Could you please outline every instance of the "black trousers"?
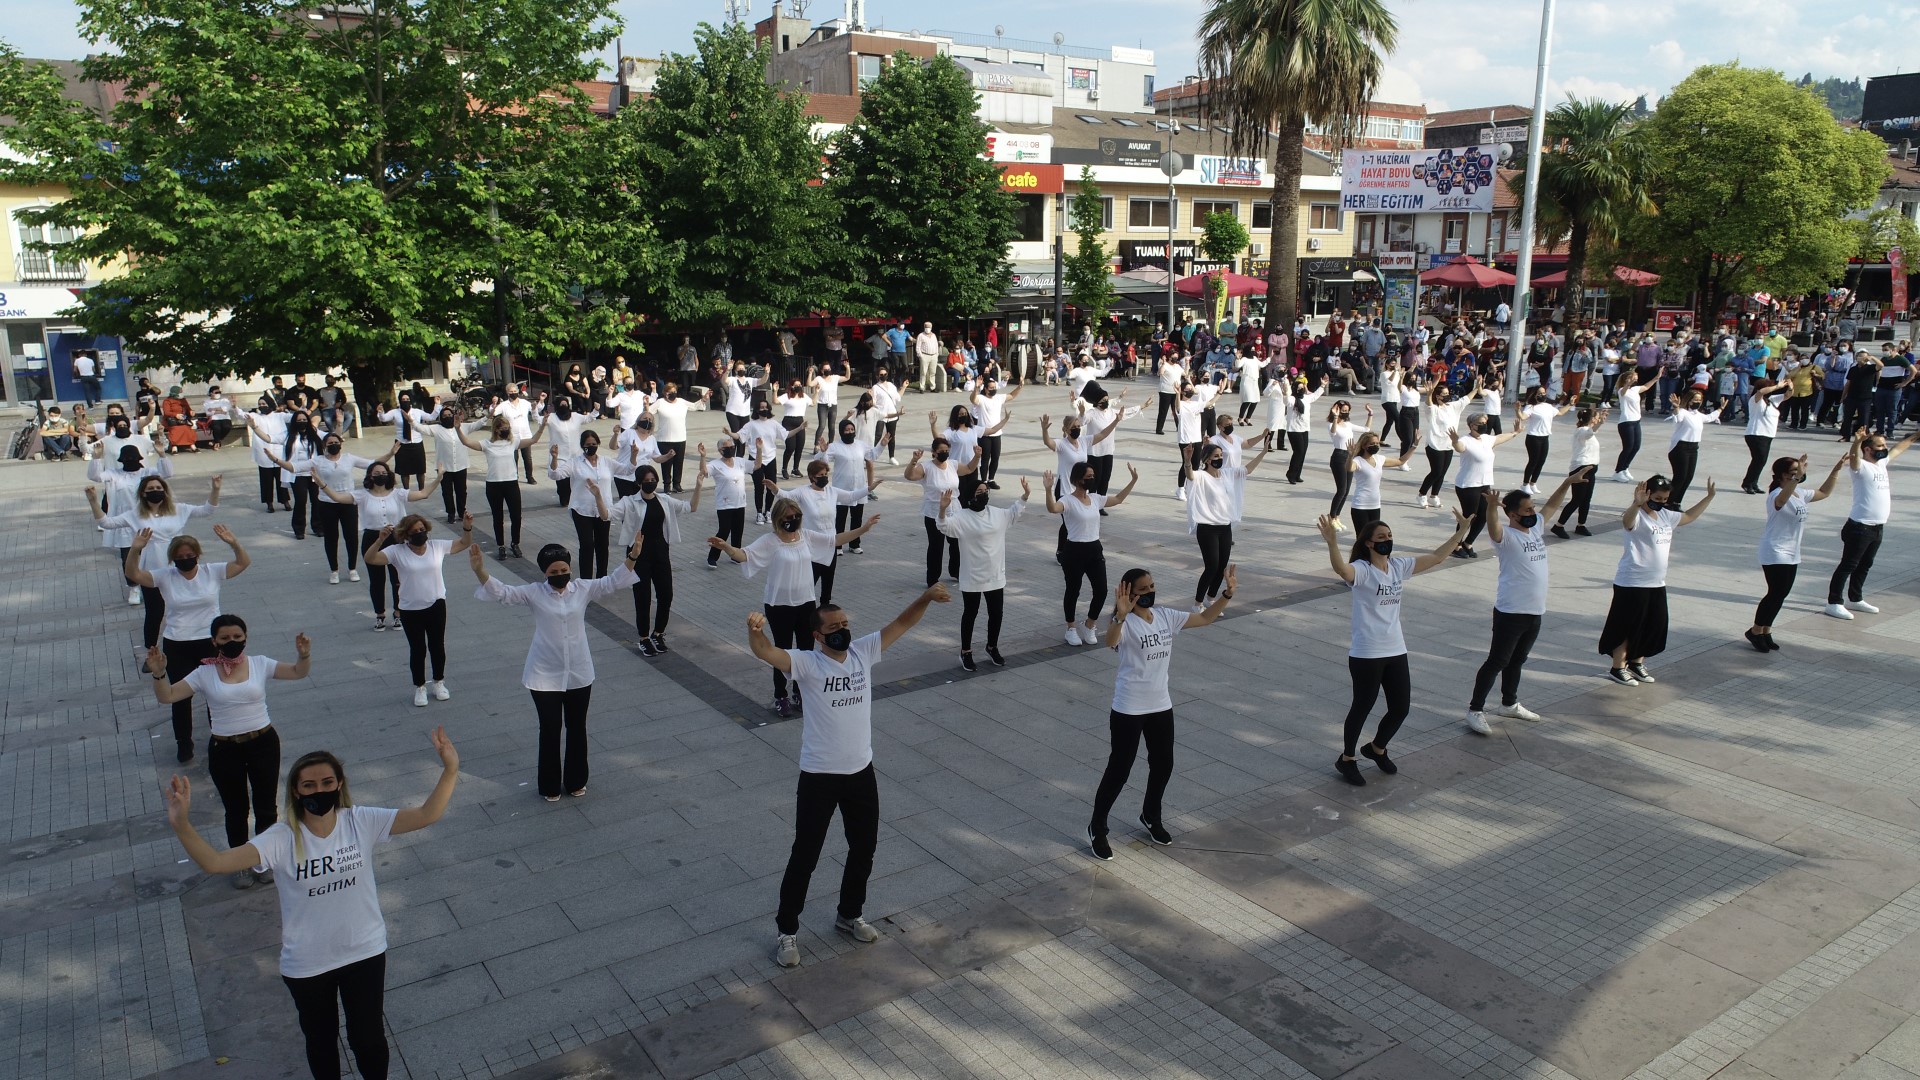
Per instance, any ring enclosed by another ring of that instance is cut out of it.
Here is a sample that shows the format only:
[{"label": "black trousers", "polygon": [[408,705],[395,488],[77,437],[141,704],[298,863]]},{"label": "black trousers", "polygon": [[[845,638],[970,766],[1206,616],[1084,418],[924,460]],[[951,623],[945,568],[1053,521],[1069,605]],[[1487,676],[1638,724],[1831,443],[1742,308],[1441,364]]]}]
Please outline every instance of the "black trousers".
[{"label": "black trousers", "polygon": [[[537,786],[541,795],[549,797],[583,789],[589,777],[586,725],[592,689],[589,685],[562,691],[531,691],[538,720],[538,747]],[[565,733],[563,758],[562,745],[562,729]]]},{"label": "black trousers", "polygon": [[1502,705],[1516,705],[1523,667],[1538,636],[1542,623],[1541,615],[1504,612],[1495,608],[1492,619],[1492,638],[1488,656],[1477,671],[1469,708],[1477,712],[1484,709],[1486,698],[1496,676],[1500,676]]},{"label": "black trousers", "polygon": [[[1575,481],[1570,487],[1568,500],[1561,510],[1557,523],[1563,525],[1577,514],[1577,524],[1586,525],[1596,482],[1590,475],[1587,479]],[[1587,466],[1576,466],[1572,471],[1577,474],[1583,472]]]},{"label": "black trousers", "polygon": [[[1089,488],[1091,492],[1104,495],[1108,493],[1114,465],[1114,456],[1110,454],[1103,455],[1090,455],[1087,460],[1093,468],[1094,474]],[[1065,482],[1068,478],[1060,478],[1061,482]]]},{"label": "black trousers", "polygon": [[345,1036],[360,1076],[366,1080],[386,1080],[389,1074],[389,1051],[384,1034],[384,984],[386,953],[381,954],[307,978],[282,977],[294,1001],[306,1047],[308,1065],[314,1080],[336,1080],[341,1074],[339,1052],[341,1011],[345,1013]]},{"label": "black trousers", "polygon": [[[853,504],[851,505],[836,505],[835,510],[835,534],[857,529],[864,523],[864,504]],[[854,550],[861,550],[861,540],[856,537],[849,542],[848,547]]]},{"label": "black trousers", "polygon": [[1156,422],[1156,435],[1164,435],[1165,424],[1169,411],[1173,409],[1177,399],[1175,394],[1163,391],[1158,394],[1158,414]]},{"label": "black trousers", "polygon": [[346,539],[346,553],[347,567],[352,570],[358,567],[360,550],[353,540],[359,534],[357,505],[352,503],[340,504],[322,497],[316,501],[313,507],[314,526],[323,539],[330,571],[338,573],[340,566],[340,550],[342,537]]},{"label": "black trousers", "polygon": [[1086,581],[1091,593],[1085,618],[1090,623],[1097,620],[1103,605],[1107,588],[1107,575],[1103,549],[1100,540],[1080,542],[1067,541],[1061,544],[1059,560],[1065,576],[1064,613],[1066,623],[1075,623],[1082,578]]},{"label": "black trousers", "polygon": [[1404,460],[1407,456],[1414,442],[1419,413],[1416,408],[1402,408],[1396,425],[1398,442],[1398,448],[1396,456]]},{"label": "black trousers", "polygon": [[292,525],[295,537],[304,540],[312,520],[311,509],[318,500],[314,478],[310,476],[296,476],[291,486],[293,513]]},{"label": "black trousers", "polygon": [[1334,484],[1334,491],[1330,505],[1329,515],[1337,519],[1344,509],[1351,487],[1352,477],[1349,465],[1351,458],[1350,451],[1343,449],[1335,449],[1330,456],[1329,467]]},{"label": "black trousers", "polygon": [[1308,432],[1288,431],[1286,436],[1290,453],[1286,477],[1290,483],[1300,483],[1303,479],[1303,472],[1309,441]]},{"label": "black trousers", "polygon": [[[166,639],[161,643],[166,659],[166,673],[170,682],[179,683],[200,666],[203,660],[214,655],[210,637],[185,641]],[[177,749],[189,749],[192,742],[193,713],[194,698],[188,698],[171,703],[171,721]]]},{"label": "black trousers", "polygon": [[1195,525],[1195,536],[1203,562],[1203,570],[1196,586],[1196,603],[1204,603],[1209,597],[1217,595],[1224,580],[1226,569],[1230,561],[1234,542],[1231,524],[1202,524]]},{"label": "black trousers", "polygon": [[[763,605],[770,637],[778,648],[811,651],[813,646],[812,622],[816,605],[811,602],[799,605]],[[775,699],[786,698],[788,677],[777,668],[772,670]]]},{"label": "black trousers", "polygon": [[1523,484],[1537,484],[1542,474],[1548,458],[1551,440],[1551,436],[1527,434],[1523,437],[1527,454],[1527,460],[1523,473]]},{"label": "black trousers", "polygon": [[782,424],[789,432],[782,449],[781,472],[783,476],[792,473],[797,474],[801,472],[804,449],[805,419],[802,415],[795,417],[783,417]]},{"label": "black trousers", "polygon": [[1797,574],[1798,564],[1783,563],[1779,564],[1762,564],[1761,569],[1767,585],[1767,591],[1757,606],[1754,622],[1755,626],[1771,627],[1792,590]]},{"label": "black trousers", "polygon": [[1445,479],[1445,475],[1451,463],[1454,452],[1450,449],[1441,451],[1429,446],[1424,449],[1429,465],[1429,470],[1418,491],[1419,495],[1436,497],[1441,493]]},{"label": "black trousers", "polygon": [[[386,567],[369,566],[367,579],[370,602],[377,616],[383,616],[387,613],[389,595],[394,609],[398,610],[399,580],[397,570],[389,563]],[[360,543],[363,553],[379,540],[379,532],[370,530],[361,530]],[[390,543],[383,546],[394,546]]]},{"label": "black trousers", "polygon": [[677,492],[682,489],[682,477],[686,454],[687,443],[683,440],[676,442],[662,442],[658,444],[662,453],[672,455],[668,460],[659,464],[658,468],[663,488]]},{"label": "black trousers", "polygon": [[1750,455],[1748,470],[1743,478],[1742,487],[1748,490],[1758,487],[1761,474],[1766,465],[1766,461],[1773,441],[1771,437],[1751,435],[1744,436]]},{"label": "black trousers", "polygon": [[[770,461],[752,471],[749,478],[749,484],[752,490],[756,515],[769,512],[779,497],[776,493],[767,489],[765,484],[775,480],[776,462]],[[738,544],[737,538],[733,543]]]},{"label": "black trousers", "polygon": [[1615,472],[1626,471],[1641,448],[1641,420],[1621,422],[1616,425],[1621,444],[1621,450],[1616,462]]},{"label": "black trousers", "polygon": [[530,484],[534,481],[533,456],[531,447],[521,447],[520,456],[525,475],[526,482]]},{"label": "black trousers", "polygon": [[1367,717],[1384,689],[1388,708],[1376,728],[1372,744],[1382,751],[1397,732],[1410,710],[1410,677],[1407,654],[1377,658],[1347,657],[1352,687],[1352,701],[1344,723],[1344,756],[1354,757]]},{"label": "black trousers", "polygon": [[[664,632],[668,624],[674,592],[669,546],[663,542],[643,544],[634,568],[638,581],[632,586],[636,631],[641,636]],[[719,512],[735,515],[735,539],[729,542],[737,544],[740,519],[744,517],[744,509]]]},{"label": "black trousers", "polygon": [[779,934],[797,934],[799,916],[804,908],[807,891],[835,811],[840,813],[848,848],[844,865],[837,914],[850,919],[862,915],[877,842],[879,807],[876,772],[871,764],[859,772],[850,774],[800,772],[796,793],[795,837],[780,888],[776,923]]},{"label": "black trousers", "polygon": [[143,612],[143,642],[149,649],[159,642],[166,608],[164,596],[156,587],[141,586],[141,593]]},{"label": "black trousers", "polygon": [[262,467],[257,469],[259,482],[260,502],[271,510],[273,504],[276,499],[284,504],[288,499],[288,492],[279,483],[279,469],[275,467]]},{"label": "black trousers", "polygon": [[607,575],[610,532],[610,522],[597,516],[582,515],[577,512],[570,512],[576,536],[578,552],[575,575],[578,580],[586,580]]},{"label": "black trousers", "polygon": [[998,435],[983,435],[979,441],[980,467],[977,474],[982,483],[996,479],[1001,456],[1002,437]]},{"label": "black trousers", "polygon": [[1380,508],[1361,508],[1355,507],[1350,510],[1350,516],[1356,536],[1364,535],[1367,528],[1375,522],[1381,520],[1382,512]]},{"label": "black trousers", "polygon": [[519,482],[513,480],[503,481],[490,481],[485,484],[485,492],[492,518],[496,549],[508,546],[506,527],[510,519],[512,545],[518,547],[521,538],[522,506]]},{"label": "black trousers", "polygon": [[[1850,392],[1844,400],[1840,431],[1849,435],[1860,427],[1869,425],[1872,409],[1872,396],[1868,395],[1857,395]],[[1792,398],[1789,404],[1798,404],[1801,399]],[[1803,427],[1802,423],[1795,427]]]},{"label": "black trousers", "polygon": [[427,608],[416,610],[399,609],[396,601],[396,610],[409,645],[409,665],[414,687],[422,687],[426,682],[427,662],[431,658],[432,678],[436,682],[444,679],[446,660],[445,640],[447,609],[446,600],[440,599]]},{"label": "black trousers", "polygon": [[983,596],[988,613],[987,644],[988,648],[997,648],[1003,618],[1005,589],[982,591],[962,591],[963,605],[961,627],[962,650],[970,652],[972,648],[973,632]]},{"label": "black trousers", "polygon": [[1668,455],[1671,473],[1670,505],[1683,509],[1686,492],[1697,470],[1699,443],[1682,440],[1671,448]]},{"label": "black trousers", "polygon": [[[228,848],[238,848],[277,822],[276,800],[281,746],[277,732],[270,724],[257,736],[243,742],[217,736],[210,737],[207,753],[208,771],[222,802]],[[253,830],[247,829],[251,813]]]},{"label": "black trousers", "polygon": [[1846,600],[1863,601],[1863,587],[1880,545],[1884,526],[1880,524],[1864,524],[1849,518],[1840,530],[1843,546],[1842,556],[1829,583],[1828,604],[1838,604],[1842,602],[1844,590]]},{"label": "black trousers", "polygon": [[1127,782],[1142,741],[1147,745],[1148,775],[1140,816],[1150,823],[1162,822],[1162,797],[1173,772],[1174,750],[1174,718],[1171,709],[1149,714],[1125,714],[1110,711],[1110,755],[1097,789],[1089,829],[1094,836],[1105,836],[1108,831],[1108,815]]},{"label": "black trousers", "polygon": [[828,563],[812,563],[812,576],[820,604],[830,603],[837,570],[838,553],[836,552]]},{"label": "black trousers", "polygon": [[928,588],[940,580],[943,547],[945,551],[948,576],[958,578],[958,538],[946,537],[940,530],[936,519],[932,517],[922,517],[927,540],[926,557],[926,584]]},{"label": "black trousers", "polygon": [[1486,497],[1489,487],[1474,487],[1468,488],[1456,487],[1455,490],[1462,515],[1468,518],[1471,523],[1462,544],[1470,549],[1486,524]]},{"label": "black trousers", "polygon": [[[715,535],[733,546],[739,546],[743,537],[746,509],[742,507],[733,509],[724,509],[716,511],[717,521]],[[709,547],[707,561],[709,565],[718,565],[721,550]]]},{"label": "black trousers", "polygon": [[1380,435],[1383,442],[1393,433],[1398,430],[1398,423],[1401,410],[1399,405],[1395,402],[1383,402],[1384,420]]},{"label": "black trousers", "polygon": [[1251,421],[1259,405],[1258,401],[1243,401],[1239,405],[1237,416],[1238,421],[1243,423]]},{"label": "black trousers", "polygon": [[446,514],[456,521],[467,512],[467,488],[468,470],[463,470],[445,472],[441,477],[440,489]]}]

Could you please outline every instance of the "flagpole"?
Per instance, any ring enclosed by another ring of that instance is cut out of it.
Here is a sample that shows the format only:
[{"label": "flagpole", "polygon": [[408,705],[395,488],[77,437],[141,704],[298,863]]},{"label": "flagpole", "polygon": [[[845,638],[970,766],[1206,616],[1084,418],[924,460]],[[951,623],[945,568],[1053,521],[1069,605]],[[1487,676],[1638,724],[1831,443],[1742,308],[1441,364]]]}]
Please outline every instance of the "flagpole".
[{"label": "flagpole", "polygon": [[[1544,129],[1546,93],[1554,12],[1554,0],[1543,0],[1535,91],[1529,127],[1520,243],[1515,276],[1514,317],[1517,329],[1511,332],[1508,352],[1507,401],[1518,402],[1526,333],[1531,307],[1532,258],[1535,236],[1538,185]],[[1566,286],[1574,295],[1573,311],[1585,301],[1581,283],[1568,282]]]}]

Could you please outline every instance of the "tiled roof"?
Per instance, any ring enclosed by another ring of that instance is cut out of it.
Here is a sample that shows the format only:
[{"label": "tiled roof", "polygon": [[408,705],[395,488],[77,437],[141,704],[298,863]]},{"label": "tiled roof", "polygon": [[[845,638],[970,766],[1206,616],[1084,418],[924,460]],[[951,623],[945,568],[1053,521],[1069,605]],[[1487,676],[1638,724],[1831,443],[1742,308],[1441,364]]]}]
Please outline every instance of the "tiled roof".
[{"label": "tiled roof", "polygon": [[1429,129],[1488,122],[1490,113],[1493,121],[1506,121],[1531,118],[1531,108],[1518,105],[1500,105],[1496,106],[1453,110],[1429,113],[1427,119]]}]

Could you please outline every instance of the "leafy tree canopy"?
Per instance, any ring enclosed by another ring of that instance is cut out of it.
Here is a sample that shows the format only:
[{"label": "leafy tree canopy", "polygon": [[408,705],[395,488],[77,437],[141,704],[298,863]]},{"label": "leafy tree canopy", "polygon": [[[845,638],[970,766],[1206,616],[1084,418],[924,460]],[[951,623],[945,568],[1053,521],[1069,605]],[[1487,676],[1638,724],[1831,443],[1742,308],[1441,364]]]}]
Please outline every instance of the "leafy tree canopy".
[{"label": "leafy tree canopy", "polygon": [[1100,190],[1093,178],[1091,168],[1083,166],[1071,211],[1071,231],[1077,235],[1075,251],[1065,258],[1065,287],[1071,300],[1089,323],[1103,324],[1115,301],[1116,291],[1112,281],[1111,261],[1101,237],[1105,229],[1105,209]]}]

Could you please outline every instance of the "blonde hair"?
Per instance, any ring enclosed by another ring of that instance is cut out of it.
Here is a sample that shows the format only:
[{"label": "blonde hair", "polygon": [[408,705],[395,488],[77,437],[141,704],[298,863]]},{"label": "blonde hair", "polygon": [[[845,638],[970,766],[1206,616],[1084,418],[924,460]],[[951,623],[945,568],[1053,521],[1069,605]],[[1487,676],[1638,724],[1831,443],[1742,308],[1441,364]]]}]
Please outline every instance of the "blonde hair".
[{"label": "blonde hair", "polygon": [[[139,517],[148,517],[170,515],[176,512],[170,486],[164,478],[154,475],[143,479],[136,489],[136,495]],[[147,502],[143,496],[149,483],[159,483],[166,497],[156,506]]]},{"label": "blonde hair", "polygon": [[331,768],[337,781],[338,799],[337,806],[343,808],[353,805],[343,764],[330,751],[313,751],[302,756],[293,763],[286,777],[283,818],[292,830],[296,863],[304,860],[301,828],[304,815],[297,792],[298,778],[305,769],[318,765],[326,765]]},{"label": "blonde hair", "polygon": [[776,524],[784,518],[788,510],[801,515],[803,526],[805,519],[804,510],[796,500],[790,497],[782,496],[774,504],[769,513],[769,518]]}]

